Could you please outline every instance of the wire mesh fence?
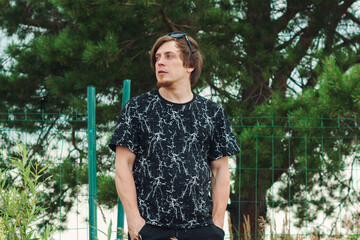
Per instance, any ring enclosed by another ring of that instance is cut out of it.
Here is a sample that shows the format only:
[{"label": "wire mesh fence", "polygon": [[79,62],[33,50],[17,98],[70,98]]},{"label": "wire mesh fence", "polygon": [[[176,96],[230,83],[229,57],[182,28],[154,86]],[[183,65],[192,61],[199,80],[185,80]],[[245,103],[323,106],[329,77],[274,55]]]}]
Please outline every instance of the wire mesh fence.
[{"label": "wire mesh fence", "polygon": [[[283,117],[255,116],[257,117],[231,117],[232,125],[242,153],[232,157],[230,162],[232,177],[231,195],[228,208],[228,220],[225,239],[308,239],[337,237],[341,239],[355,239],[360,237],[360,201],[359,130],[359,120],[356,116],[348,117],[297,117],[293,116]],[[42,205],[47,208],[39,222],[39,228],[48,222],[63,230],[56,233],[55,239],[89,239],[88,181],[87,138],[87,114],[74,113],[46,113],[42,111],[34,113],[26,112],[18,113],[10,112],[0,113],[1,155],[1,169],[8,167],[8,157],[14,154],[14,142],[23,142],[29,151],[29,156],[41,164],[49,164],[49,169],[44,173],[43,180],[51,176],[49,181],[43,183],[44,187]],[[98,136],[112,134],[97,131]],[[107,143],[99,139],[99,147]]]},{"label": "wire mesh fence", "polygon": [[[9,111],[6,113],[0,113],[0,131],[1,137],[0,141],[1,151],[1,170],[9,169],[10,165],[9,160],[10,156],[16,156],[16,143],[23,144],[28,151],[28,156],[41,166],[48,165],[48,169],[43,173],[41,181],[43,186],[42,201],[42,206],[47,209],[41,213],[41,217],[37,223],[38,227],[42,228],[48,223],[55,226],[60,230],[55,233],[55,239],[87,239],[89,226],[86,220],[89,213],[87,205],[88,198],[87,185],[87,139],[86,137],[87,115],[78,113],[65,113],[59,112],[55,113],[35,112],[13,112]],[[14,179],[18,176],[13,176]]]},{"label": "wire mesh fence", "polygon": [[308,239],[317,237],[360,238],[359,215],[360,209],[359,198],[360,186],[359,145],[358,141],[359,121],[356,116],[348,117],[335,116],[331,117],[296,117],[292,116],[284,117],[257,116],[232,118],[233,125],[242,152],[234,159],[232,171],[233,183],[230,207],[233,239],[250,239],[258,238],[277,239],[281,238],[290,239]]}]

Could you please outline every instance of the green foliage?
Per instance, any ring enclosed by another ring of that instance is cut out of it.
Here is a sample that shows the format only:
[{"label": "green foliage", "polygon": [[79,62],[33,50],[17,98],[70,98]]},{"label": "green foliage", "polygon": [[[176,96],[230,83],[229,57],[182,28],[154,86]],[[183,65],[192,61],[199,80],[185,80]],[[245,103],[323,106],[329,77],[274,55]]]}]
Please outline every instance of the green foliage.
[{"label": "green foliage", "polygon": [[[211,91],[209,96],[223,105],[229,116],[247,116],[248,125],[257,126],[253,129],[240,127],[234,128],[242,147],[242,162],[238,157],[237,164],[249,172],[242,175],[241,187],[235,186],[230,207],[233,225],[237,227],[237,202],[264,202],[267,191],[274,181],[282,181],[280,176],[289,169],[301,169],[305,166],[317,168],[322,157],[326,169],[340,169],[343,165],[341,159],[351,152],[351,119],[359,110],[358,62],[359,58],[359,32],[358,11],[355,7],[359,0],[339,1],[332,0],[276,1],[250,0],[219,1],[207,0],[162,1],[158,0],[115,1],[97,0],[45,0],[41,1],[23,0],[0,0],[0,28],[9,36],[15,36],[24,41],[16,42],[8,46],[6,53],[10,60],[0,68],[0,112],[38,111],[71,113],[77,111],[86,112],[86,86],[96,85],[97,97],[97,120],[99,133],[98,169],[104,176],[113,169],[113,162],[108,160],[110,155],[104,140],[113,127],[121,108],[122,80],[132,79],[131,95],[135,96],[155,87],[155,77],[149,65],[149,52],[154,41],[165,33],[178,30],[186,32],[198,41],[205,61],[201,77],[194,90],[199,92],[210,86]],[[65,128],[72,131],[85,128],[87,124],[73,123],[62,127],[57,119],[46,124],[30,121],[10,125],[15,129],[31,129],[40,133],[38,143],[28,151],[35,151],[34,156],[39,156],[46,147],[46,140],[54,137],[50,133]],[[254,199],[253,191],[254,167],[261,169],[277,168],[275,178],[265,172],[258,187],[259,199]],[[292,176],[291,195],[304,190],[304,173]],[[63,136],[82,157],[86,155],[87,148],[80,149],[75,143],[82,140]],[[48,185],[54,188],[54,195],[58,196],[60,178]],[[70,176],[66,191],[75,191],[74,180]],[[243,215],[254,216],[254,211],[242,206]],[[319,134],[331,139],[321,144],[315,137]],[[250,161],[256,149],[260,149],[257,161]],[[339,144],[333,138],[340,135],[345,137]],[[110,197],[109,192],[101,190],[99,197],[105,196]],[[340,124],[343,128],[333,130],[332,125]],[[339,116],[342,121],[333,123],[333,118]],[[78,175],[81,183],[85,181],[86,176]],[[308,157],[304,157],[304,146],[307,146]],[[258,214],[266,216],[266,210],[259,210]],[[63,199],[59,198],[50,202],[58,204]],[[251,226],[255,226],[256,219],[251,217]],[[75,174],[65,167],[62,172]],[[256,116],[276,117],[260,119]],[[291,143],[285,136],[293,136]],[[331,129],[321,131],[319,126]],[[307,190],[316,185],[307,184]],[[66,205],[71,209],[71,200]],[[53,204],[50,209],[59,209]],[[320,152],[321,145],[326,154]],[[313,171],[308,177],[317,175]]]},{"label": "green foliage", "polygon": [[[342,184],[339,179],[346,179],[342,172],[345,166],[345,158],[354,155],[359,151],[359,147],[354,141],[360,132],[356,113],[360,112],[359,96],[360,84],[359,65],[354,65],[344,72],[339,68],[334,59],[332,58],[323,61],[322,68],[315,88],[309,88],[294,98],[286,101],[282,94],[274,94],[270,102],[257,107],[256,111],[259,116],[244,118],[235,125],[235,130],[239,130],[242,149],[241,158],[248,160],[241,162],[241,172],[234,175],[235,180],[234,191],[239,187],[242,197],[251,199],[254,193],[249,186],[256,187],[258,192],[266,192],[275,182],[282,182],[281,186],[276,193],[268,193],[269,206],[283,208],[296,206],[297,211],[298,227],[302,226],[307,221],[311,222],[316,219],[318,213],[311,210],[311,206],[323,211],[328,216],[333,216],[336,205],[328,202],[346,204],[340,192],[344,194],[348,190],[352,192],[346,196],[356,202],[356,193]],[[329,192],[326,199],[323,191],[319,191],[324,186]],[[326,207],[322,207],[325,200]],[[257,185],[253,184],[256,178]]]},{"label": "green foliage", "polygon": [[[11,158],[11,163],[15,166],[14,170],[1,172],[0,177],[0,214],[1,218],[0,233],[3,239],[26,239],[31,240],[40,239],[36,237],[41,234],[41,239],[52,239],[51,236],[56,230],[56,229],[48,225],[45,228],[42,235],[36,227],[36,223],[41,217],[45,210],[41,205],[42,202],[41,195],[42,186],[39,180],[47,166],[40,168],[37,164],[33,164],[32,160],[27,158],[27,151],[24,146],[18,144],[18,149],[20,158]],[[15,175],[19,176],[16,182],[17,184],[9,184],[8,179],[8,175]]]},{"label": "green foliage", "polygon": [[112,208],[114,206],[118,203],[118,199],[117,192],[114,179],[113,177],[108,175],[103,174],[98,176],[97,181],[97,194],[98,198],[97,200],[102,204],[108,207],[108,208]]},{"label": "green foliage", "polygon": [[[110,224],[109,222],[107,232],[102,231],[101,229],[96,229],[105,236],[107,240],[111,240],[112,238],[113,231],[112,230],[112,220],[110,220]],[[116,230],[120,233],[121,237],[121,239],[128,239],[128,237],[126,233],[121,229]],[[97,237],[96,237],[97,240],[101,239]],[[116,240],[119,240],[117,237]]]}]

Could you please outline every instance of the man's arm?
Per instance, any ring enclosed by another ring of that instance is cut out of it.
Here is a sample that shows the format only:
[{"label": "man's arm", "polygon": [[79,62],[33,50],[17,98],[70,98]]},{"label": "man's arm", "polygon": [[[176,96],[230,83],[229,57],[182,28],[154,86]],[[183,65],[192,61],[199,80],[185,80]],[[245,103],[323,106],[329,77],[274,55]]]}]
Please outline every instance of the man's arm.
[{"label": "man's arm", "polygon": [[135,184],[132,172],[133,165],[135,161],[136,155],[126,147],[117,146],[116,149],[115,172],[115,180],[117,192],[124,208],[128,225],[129,232],[131,239],[135,238],[138,234],[141,229],[145,224],[145,220],[141,216],[138,208],[136,191]]},{"label": "man's arm", "polygon": [[210,164],[212,172],[211,187],[211,194],[213,202],[212,218],[215,225],[221,228],[223,228],[224,223],[224,219],[230,192],[230,176],[228,162],[228,156],[212,161]]}]

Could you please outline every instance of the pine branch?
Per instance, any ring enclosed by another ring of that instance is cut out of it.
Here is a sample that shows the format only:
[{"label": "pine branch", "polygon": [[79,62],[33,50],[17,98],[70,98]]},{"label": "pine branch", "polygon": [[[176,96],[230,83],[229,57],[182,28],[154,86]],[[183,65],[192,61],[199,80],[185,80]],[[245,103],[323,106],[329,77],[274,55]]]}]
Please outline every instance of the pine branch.
[{"label": "pine branch", "polygon": [[29,154],[29,159],[32,159],[35,154],[39,151],[40,151],[43,145],[43,142],[47,139],[49,134],[51,133],[57,122],[59,118],[59,116],[57,116],[55,120],[51,123],[46,132],[43,136],[41,135],[40,134],[35,145],[35,147],[34,147],[30,150],[28,154]]},{"label": "pine branch", "polygon": [[76,130],[74,126],[75,125],[72,125],[71,136],[71,142],[75,150],[79,152],[80,154],[84,154],[85,152],[78,147],[77,144],[76,138],[75,134]]},{"label": "pine branch", "polygon": [[[166,12],[164,7],[161,4],[149,3],[149,5],[153,5],[159,8],[159,11],[162,17],[163,22],[167,25],[170,32],[173,32],[180,31],[180,29],[192,29],[193,27],[189,25],[177,24],[172,21],[168,16]],[[155,19],[157,19],[156,17]]]},{"label": "pine branch", "polygon": [[[246,99],[243,99],[243,102],[253,101],[251,102],[255,105],[258,105],[259,103],[267,101],[270,98],[271,94],[271,88],[266,85],[262,83],[258,85],[260,85],[260,90],[255,88],[250,91],[250,93]],[[254,94],[257,93],[258,91],[258,94]],[[267,94],[264,93],[267,92]]]},{"label": "pine branch", "polygon": [[294,78],[291,77],[288,79],[300,88],[303,88],[304,86],[298,83]]},{"label": "pine branch", "polygon": [[345,15],[346,17],[359,25],[360,25],[360,19],[355,17],[353,14],[348,11],[345,13]]},{"label": "pine branch", "polygon": [[305,7],[304,4],[298,5],[296,4],[299,2],[287,1],[287,8],[285,12],[281,17],[274,21],[275,28],[277,33],[279,33],[284,30],[291,20],[300,12],[307,9],[308,8],[307,4]]},{"label": "pine branch", "polygon": [[360,35],[358,35],[350,39],[347,38],[339,33],[336,34],[343,40],[343,43],[340,44],[334,47],[334,50],[337,50],[350,45],[356,43],[360,42]]},{"label": "pine branch", "polygon": [[234,96],[233,96],[229,93],[221,88],[216,87],[214,83],[212,81],[205,79],[205,80],[211,88],[218,92],[222,95],[228,98],[229,99],[234,99]]},{"label": "pine branch", "polygon": [[304,86],[303,84],[303,89],[310,88],[308,87],[313,87],[315,84],[317,77],[318,79],[318,74],[313,70],[311,70],[311,75],[307,80],[307,82]]},{"label": "pine branch", "polygon": [[303,29],[302,29],[294,34],[293,37],[292,37],[287,41],[282,44],[281,44],[274,49],[278,51],[283,49],[291,45],[294,41],[295,40],[302,34],[304,33],[305,29],[304,27]]},{"label": "pine branch", "polygon": [[[29,26],[31,26],[46,29],[51,30],[55,32],[59,32],[63,29],[67,27],[67,26],[65,23],[57,21],[50,21],[45,23],[41,23],[36,19],[30,18],[26,18],[25,21],[22,22],[22,24]],[[74,26],[73,24],[72,26]]]},{"label": "pine branch", "polygon": [[286,90],[286,80],[290,77],[291,73],[301,60],[307,53],[313,41],[317,36],[321,28],[317,23],[318,21],[318,16],[323,10],[322,6],[319,6],[319,8],[313,12],[313,14],[310,19],[307,27],[302,30],[302,34],[297,44],[293,47],[295,55],[291,57],[291,60],[285,62],[281,72],[275,74],[275,80],[276,78],[284,93]]},{"label": "pine branch", "polygon": [[325,29],[326,33],[327,32],[325,41],[325,45],[324,50],[327,52],[331,52],[332,46],[333,48],[334,38],[336,34],[337,36],[337,32],[336,29],[340,22],[343,16],[348,12],[347,9],[357,0],[347,0],[349,1],[344,1],[344,3],[335,10],[337,11],[332,11],[330,15],[329,23]]},{"label": "pine branch", "polygon": [[162,16],[164,22],[168,27],[170,31],[171,32],[175,32],[180,30],[176,27],[176,26],[169,18],[166,13],[164,8],[162,7],[161,6],[159,10]]},{"label": "pine branch", "polygon": [[[55,6],[50,10],[48,11],[43,9],[39,10],[36,11],[34,7],[33,8],[32,3],[28,3],[28,4],[23,3],[22,6],[24,10],[23,10],[22,14],[18,16],[18,24],[27,26],[32,27],[40,28],[49,30],[53,32],[59,32],[63,29],[67,27],[75,28],[75,25],[72,23],[66,23],[65,21],[61,21],[62,17],[62,15]],[[38,20],[42,18],[43,18],[43,20]],[[50,19],[56,19],[52,21]],[[47,19],[46,22],[44,19]]]},{"label": "pine branch", "polygon": [[[116,5],[131,6],[136,6],[140,4],[136,3],[126,2],[124,3],[120,2],[115,4],[118,4]],[[159,7],[161,6],[161,4],[154,2],[146,2],[141,4],[150,5],[151,5]],[[99,4],[100,6],[100,3]]]}]

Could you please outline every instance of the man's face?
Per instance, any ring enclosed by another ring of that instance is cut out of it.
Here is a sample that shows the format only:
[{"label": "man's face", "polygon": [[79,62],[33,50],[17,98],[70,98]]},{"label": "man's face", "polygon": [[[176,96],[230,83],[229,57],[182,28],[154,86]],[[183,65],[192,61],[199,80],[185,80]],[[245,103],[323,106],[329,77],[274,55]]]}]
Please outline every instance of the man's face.
[{"label": "man's face", "polygon": [[180,50],[176,46],[175,41],[168,41],[161,45],[157,51],[155,55],[156,62],[155,65],[156,76],[158,83],[158,87],[170,87],[175,84],[179,84],[187,82],[191,83],[190,82],[190,75],[194,68],[185,67],[181,58],[180,57]]}]

